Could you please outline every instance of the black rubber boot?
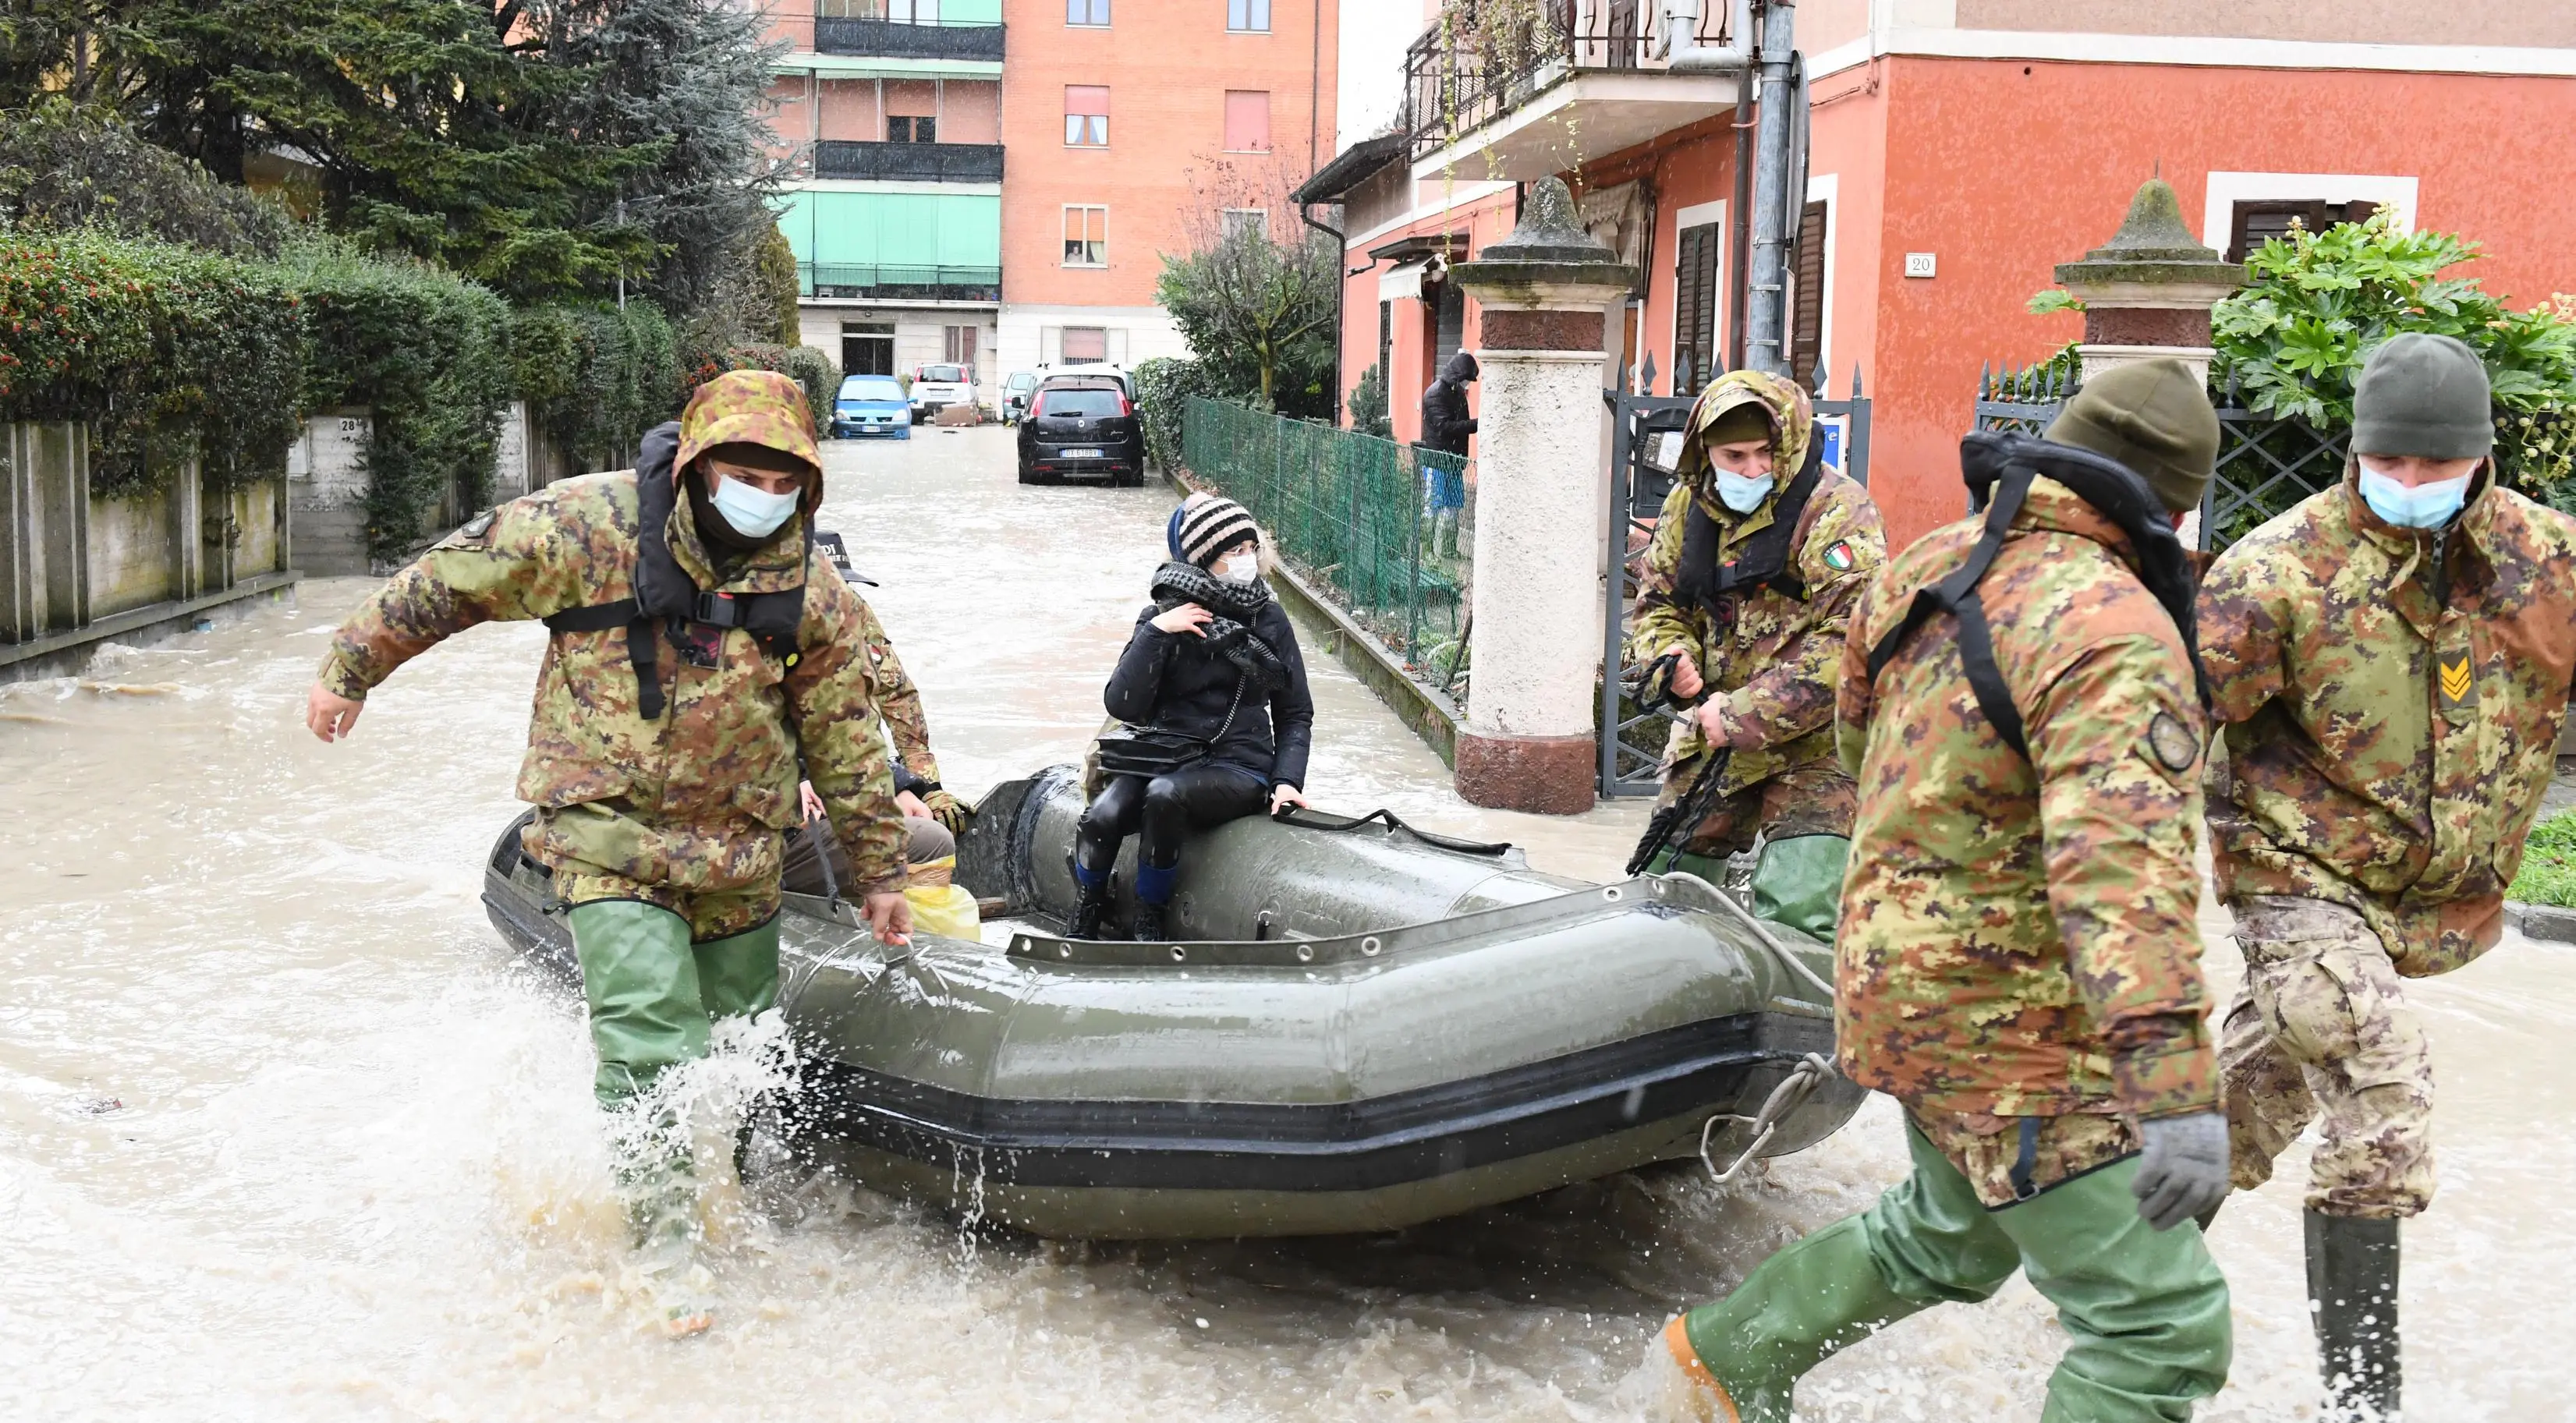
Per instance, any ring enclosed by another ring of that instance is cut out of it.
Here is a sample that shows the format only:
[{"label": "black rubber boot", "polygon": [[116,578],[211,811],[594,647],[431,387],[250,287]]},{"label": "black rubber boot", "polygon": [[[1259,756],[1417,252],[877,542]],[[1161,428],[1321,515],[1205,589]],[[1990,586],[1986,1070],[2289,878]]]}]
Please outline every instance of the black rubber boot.
[{"label": "black rubber boot", "polygon": [[2337,1217],[2311,1210],[2305,1214],[2305,1242],[2309,1292],[2329,1402],[2333,1406],[2369,1405],[2380,1419],[2393,1420],[2399,1416],[2401,1360],[2398,1308],[2400,1249],[2398,1220]]},{"label": "black rubber boot", "polygon": [[1110,901],[1110,883],[1105,875],[1096,886],[1081,885],[1076,907],[1068,929],[1068,938],[1080,940],[1095,940],[1099,938],[1103,919]]},{"label": "black rubber boot", "polygon": [[1135,905],[1133,938],[1140,942],[1156,942],[1166,939],[1166,922],[1167,905],[1140,900]]}]

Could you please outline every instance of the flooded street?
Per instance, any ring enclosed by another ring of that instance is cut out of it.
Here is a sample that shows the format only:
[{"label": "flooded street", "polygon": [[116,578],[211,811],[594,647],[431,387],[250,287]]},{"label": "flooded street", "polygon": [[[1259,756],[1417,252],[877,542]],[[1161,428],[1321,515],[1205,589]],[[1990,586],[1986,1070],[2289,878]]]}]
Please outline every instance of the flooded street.
[{"label": "flooded street", "polygon": [[[301,728],[302,697],[331,629],[369,584],[306,582],[298,602],[150,650],[109,650],[82,679],[0,687],[0,1378],[0,1419],[1591,1420],[1637,1417],[1637,1364],[1672,1308],[1714,1297],[1785,1239],[1862,1207],[1905,1166],[1893,1107],[1875,1098],[1842,1134],[1722,1196],[1692,1167],[1611,1180],[1397,1236],[1243,1244],[1082,1246],[962,1235],[942,1217],[827,1179],[784,1182],[728,1206],[714,1257],[722,1322],[708,1338],[666,1343],[635,1302],[577,996],[515,967],[479,906],[482,858],[507,820],[542,629],[482,627],[411,664],[371,700],[353,742],[326,748]],[[1078,755],[1100,720],[1100,689],[1160,557],[1169,490],[1021,489],[1005,430],[833,446],[826,525],[844,533],[925,701],[949,786],[965,793]],[[2514,937],[2481,964],[2410,988],[2435,1038],[2442,1197],[2404,1236],[2409,1416],[2443,1421],[2576,1418],[2553,1357],[2576,1264],[2576,949]],[[1802,1389],[1803,1419],[2034,1419],[2061,1343],[2049,1307],[2017,1279],[1992,1303],[1919,1315],[1821,1368]],[[1440,763],[1309,640],[1319,713],[1310,793],[1325,810],[1388,808],[1429,828],[1525,844],[1540,869],[1612,878],[1645,816],[1634,802],[1566,822],[1478,811],[1456,800]],[[2300,1147],[2266,1191],[2230,1201],[2212,1242],[2236,1292],[2237,1365],[2208,1420],[2313,1418],[2316,1392],[2299,1254]],[[2237,963],[2212,912],[2213,971],[2232,985]]]}]

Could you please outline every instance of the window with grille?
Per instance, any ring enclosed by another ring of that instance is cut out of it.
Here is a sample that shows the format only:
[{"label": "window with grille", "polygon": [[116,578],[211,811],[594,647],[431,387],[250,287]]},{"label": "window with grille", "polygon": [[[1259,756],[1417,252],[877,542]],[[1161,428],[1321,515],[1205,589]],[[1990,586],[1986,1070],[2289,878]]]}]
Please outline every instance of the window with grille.
[{"label": "window with grille", "polygon": [[2339,223],[2367,221],[2380,204],[2368,199],[2345,202],[2321,200],[2250,200],[2233,203],[2229,247],[2224,257],[2231,262],[2240,262],[2270,239],[2286,237],[2294,223],[2310,233],[2317,233]]},{"label": "window with grille", "polygon": [[1110,90],[1104,86],[1067,86],[1065,90],[1065,143],[1069,146],[1106,146],[1108,142],[1109,104]]},{"label": "window with grille", "polygon": [[1671,394],[1678,396],[1694,395],[1713,375],[1719,360],[1716,318],[1721,283],[1719,261],[1722,245],[1722,223],[1710,223],[1683,228],[1679,236]]},{"label": "window with grille", "polygon": [[1228,0],[1228,29],[1232,32],[1267,32],[1271,29],[1270,0]]},{"label": "window with grille", "polygon": [[1066,205],[1063,210],[1064,224],[1064,265],[1070,267],[1101,267],[1106,265],[1106,207],[1093,205]]},{"label": "window with grille", "polygon": [[1378,305],[1377,367],[1382,385],[1391,393],[1391,354],[1393,335],[1393,302],[1382,299]]},{"label": "window with grille", "polygon": [[887,138],[889,142],[906,143],[935,143],[935,117],[894,115],[887,118]]},{"label": "window with grille", "polygon": [[1067,25],[1072,26],[1089,26],[1106,27],[1111,24],[1111,0],[1067,0]]},{"label": "window with grille", "polygon": [[1821,354],[1824,319],[1824,283],[1828,204],[1820,201],[1807,203],[1802,211],[1794,263],[1790,313],[1789,365],[1792,378],[1804,389],[1813,390]]},{"label": "window with grille", "polygon": [[1226,91],[1225,96],[1224,127],[1224,150],[1231,152],[1270,152],[1270,95],[1268,91]]},{"label": "window with grille", "polygon": [[1095,363],[1108,361],[1108,335],[1106,327],[1062,327],[1061,352],[1063,361],[1067,363]]},{"label": "window with grille", "polygon": [[1268,229],[1268,211],[1260,208],[1228,208],[1222,212],[1223,234],[1229,240],[1239,235],[1266,236]]}]

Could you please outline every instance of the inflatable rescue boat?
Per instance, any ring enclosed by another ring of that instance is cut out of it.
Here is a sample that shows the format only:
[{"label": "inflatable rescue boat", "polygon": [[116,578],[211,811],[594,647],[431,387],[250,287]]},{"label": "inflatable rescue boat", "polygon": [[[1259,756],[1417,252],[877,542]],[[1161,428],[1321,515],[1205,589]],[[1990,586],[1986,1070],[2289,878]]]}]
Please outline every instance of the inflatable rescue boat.
[{"label": "inflatable rescue boat", "polygon": [[[789,894],[782,924],[782,1010],[803,1044],[805,1086],[792,1115],[827,1141],[821,1152],[867,1184],[1044,1236],[1193,1239],[1396,1229],[1658,1161],[1702,1157],[1717,1171],[1808,1147],[1848,1121],[1864,1093],[1831,1071],[1830,950],[1686,874],[1597,885],[1533,872],[1518,849],[1433,837],[1387,816],[1239,820],[1196,839],[1184,859],[1166,942],[1075,941],[1059,935],[1075,899],[1069,854],[1084,801],[1075,771],[1060,767],[994,789],[961,839],[957,878],[1030,927],[999,947],[916,934],[908,948],[877,944],[850,903]],[[545,869],[524,857],[514,825],[491,857],[484,900],[495,925],[522,953],[570,971],[572,951]],[[1133,869],[1132,839],[1115,875],[1122,919]]]}]

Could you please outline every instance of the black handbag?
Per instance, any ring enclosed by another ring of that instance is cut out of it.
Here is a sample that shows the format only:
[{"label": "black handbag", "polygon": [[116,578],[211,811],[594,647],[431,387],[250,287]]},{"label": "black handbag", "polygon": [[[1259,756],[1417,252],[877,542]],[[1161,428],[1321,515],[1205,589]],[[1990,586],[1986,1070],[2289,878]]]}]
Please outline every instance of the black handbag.
[{"label": "black handbag", "polygon": [[1103,733],[1094,744],[1094,762],[1106,776],[1140,776],[1148,779],[1173,774],[1206,758],[1227,733],[1240,706],[1248,677],[1240,679],[1224,721],[1212,736],[1201,738],[1167,728],[1124,725]]}]

